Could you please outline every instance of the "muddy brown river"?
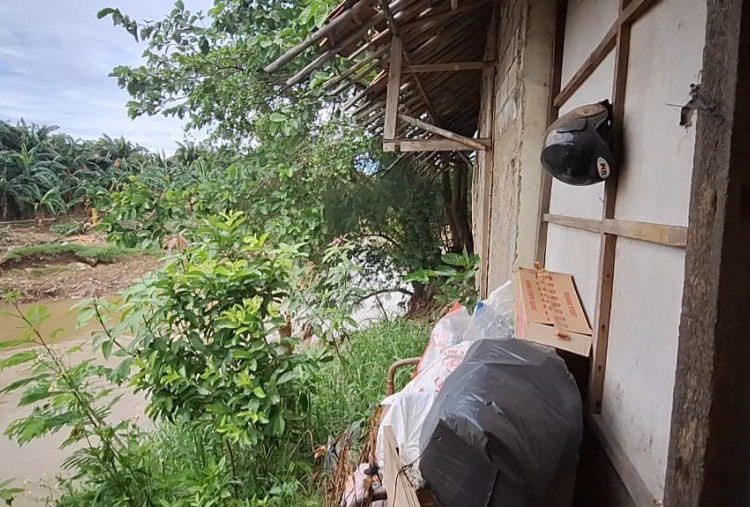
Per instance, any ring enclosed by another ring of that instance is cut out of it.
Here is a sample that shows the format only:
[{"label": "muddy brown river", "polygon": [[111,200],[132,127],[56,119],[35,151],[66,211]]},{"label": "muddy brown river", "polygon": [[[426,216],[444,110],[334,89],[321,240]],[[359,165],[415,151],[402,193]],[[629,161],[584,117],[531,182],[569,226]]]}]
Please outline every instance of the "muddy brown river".
[{"label": "muddy brown river", "polygon": [[[60,473],[62,462],[72,452],[73,448],[59,449],[67,434],[59,433],[41,438],[20,447],[4,435],[0,435],[0,481],[15,478],[14,486],[25,487],[26,493],[14,502],[14,506],[34,506],[45,505],[45,498],[56,496],[54,490],[55,476]],[[91,325],[84,329],[76,330],[77,311],[70,308],[80,300],[65,300],[43,302],[50,312],[50,318],[40,326],[43,336],[47,336],[58,328],[64,330],[51,341],[57,347],[64,350],[80,344],[83,349],[70,356],[71,363],[98,356],[87,344],[96,325]],[[144,414],[145,400],[142,396],[133,394],[127,389],[123,389],[114,394],[123,393],[123,397],[115,407],[112,415],[113,419],[137,418],[142,421],[146,421]],[[0,431],[4,431],[10,422],[29,413],[30,407],[20,408],[16,405],[21,395],[20,391],[0,396]],[[23,322],[9,315],[0,315],[0,342],[20,338],[24,328]],[[0,371],[0,388],[28,374],[28,365],[24,365]],[[0,357],[6,357],[16,351],[2,351]],[[22,304],[21,309],[26,312],[33,304]],[[12,311],[7,305],[1,305],[0,311]]]}]

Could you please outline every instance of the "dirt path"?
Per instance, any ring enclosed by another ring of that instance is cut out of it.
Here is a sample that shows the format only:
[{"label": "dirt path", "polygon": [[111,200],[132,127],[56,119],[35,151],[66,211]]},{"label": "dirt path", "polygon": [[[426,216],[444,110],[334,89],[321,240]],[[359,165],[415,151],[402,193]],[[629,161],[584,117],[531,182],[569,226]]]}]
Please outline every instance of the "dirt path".
[{"label": "dirt path", "polygon": [[[0,264],[0,295],[10,291],[20,292],[21,302],[44,301],[67,298],[81,298],[114,294],[134,284],[146,274],[158,268],[159,264],[158,255],[144,253],[143,255],[130,255],[111,263],[99,262],[100,263],[83,262],[70,255],[62,255],[22,260],[4,265]],[[0,261],[13,249],[35,245],[79,245],[102,246],[107,245],[105,238],[101,234],[91,233],[62,237],[50,231],[51,223],[39,224],[32,223],[15,226],[0,226]]]},{"label": "dirt path", "polygon": [[22,301],[28,302],[64,298],[81,298],[114,294],[133,285],[146,274],[158,268],[160,262],[156,256],[144,255],[129,258],[110,264],[100,264],[93,266],[80,262],[71,262],[63,264],[52,264],[39,268],[16,269],[0,272],[0,294],[10,291],[19,291]]}]

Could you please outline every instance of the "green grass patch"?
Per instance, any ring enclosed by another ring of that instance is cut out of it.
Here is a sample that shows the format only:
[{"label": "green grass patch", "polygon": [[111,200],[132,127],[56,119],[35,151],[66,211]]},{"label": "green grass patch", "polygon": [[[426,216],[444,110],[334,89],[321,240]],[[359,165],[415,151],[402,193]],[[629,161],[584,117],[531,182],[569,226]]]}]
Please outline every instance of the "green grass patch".
[{"label": "green grass patch", "polygon": [[104,263],[112,263],[128,257],[150,253],[157,253],[137,248],[125,248],[112,245],[89,245],[73,243],[67,244],[50,243],[16,248],[7,253],[0,263],[0,266],[14,266],[26,262],[33,263],[37,261],[47,261],[57,259],[82,261],[89,264]]},{"label": "green grass patch", "polygon": [[[361,331],[355,332],[341,353],[342,361],[336,359],[324,365],[322,371],[312,415],[312,425],[315,433],[319,439],[338,434],[352,422],[361,419],[368,419],[373,413],[376,406],[385,396],[385,388],[387,372],[392,363],[398,360],[421,355],[428,341],[430,330],[426,324],[400,318],[390,322],[381,322]],[[398,391],[409,381],[413,369],[406,367],[397,372],[395,385]]]}]

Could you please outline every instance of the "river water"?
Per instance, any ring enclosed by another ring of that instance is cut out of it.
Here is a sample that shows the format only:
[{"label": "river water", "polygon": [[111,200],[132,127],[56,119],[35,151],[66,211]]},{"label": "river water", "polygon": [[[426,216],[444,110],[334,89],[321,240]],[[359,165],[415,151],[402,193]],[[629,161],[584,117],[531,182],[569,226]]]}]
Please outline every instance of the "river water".
[{"label": "river water", "polygon": [[[26,488],[26,493],[13,503],[20,507],[45,505],[44,499],[54,495],[55,475],[59,473],[64,459],[71,454],[74,448],[59,449],[68,434],[61,432],[35,440],[21,447],[3,435],[0,435],[0,481],[15,478],[14,486]],[[43,336],[47,337],[57,329],[63,329],[50,341],[62,351],[79,345],[82,349],[67,357],[72,364],[94,357],[100,357],[89,346],[92,331],[98,327],[94,323],[82,329],[76,329],[77,310],[70,310],[80,300],[64,299],[42,303],[50,311],[50,317],[39,326]],[[146,402],[142,395],[133,395],[131,390],[124,388],[113,394],[123,394],[122,398],[114,408],[112,418],[118,420],[129,418],[138,418],[145,421],[144,409]],[[0,395],[0,431],[4,431],[12,421],[31,412],[31,407],[17,407],[22,392],[17,391],[9,394]],[[0,318],[0,341],[6,341],[20,338],[26,325],[16,317],[4,314]],[[28,364],[0,371],[0,388],[26,376],[28,372]],[[15,312],[9,305],[1,305],[0,312]],[[18,350],[0,351],[0,358],[6,357]],[[21,304],[20,309],[25,312],[34,304]],[[111,364],[116,366],[118,359],[113,358]]]}]

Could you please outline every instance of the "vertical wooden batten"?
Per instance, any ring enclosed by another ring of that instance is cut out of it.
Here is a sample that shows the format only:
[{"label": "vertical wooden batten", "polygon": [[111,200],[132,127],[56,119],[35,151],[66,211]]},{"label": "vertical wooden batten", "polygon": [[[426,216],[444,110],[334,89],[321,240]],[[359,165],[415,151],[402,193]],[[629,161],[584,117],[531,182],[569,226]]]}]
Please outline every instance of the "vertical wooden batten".
[{"label": "vertical wooden batten", "polygon": [[[592,352],[592,362],[588,395],[589,411],[597,414],[601,412],[609,333],[617,235],[604,233],[601,238],[599,262],[599,278],[597,289],[596,306],[594,312],[594,338]],[[612,96],[613,110],[613,152],[617,161],[623,161],[623,123],[629,59],[631,24],[623,20],[621,14],[616,40],[615,71]],[[615,211],[619,170],[605,181],[604,199],[602,219],[615,219]],[[628,6],[628,0],[620,0],[620,13]]]},{"label": "vertical wooden batten", "polygon": [[[568,0],[557,0],[556,15],[555,40],[553,50],[553,65],[551,71],[551,79],[550,100],[547,124],[551,124],[558,118],[559,110],[554,101],[560,92],[561,87],[566,23]],[[539,213],[540,220],[535,255],[536,262],[545,263],[548,228],[548,223],[542,218],[549,212],[550,206],[552,183],[552,177],[547,171],[543,171],[540,194]]]}]

